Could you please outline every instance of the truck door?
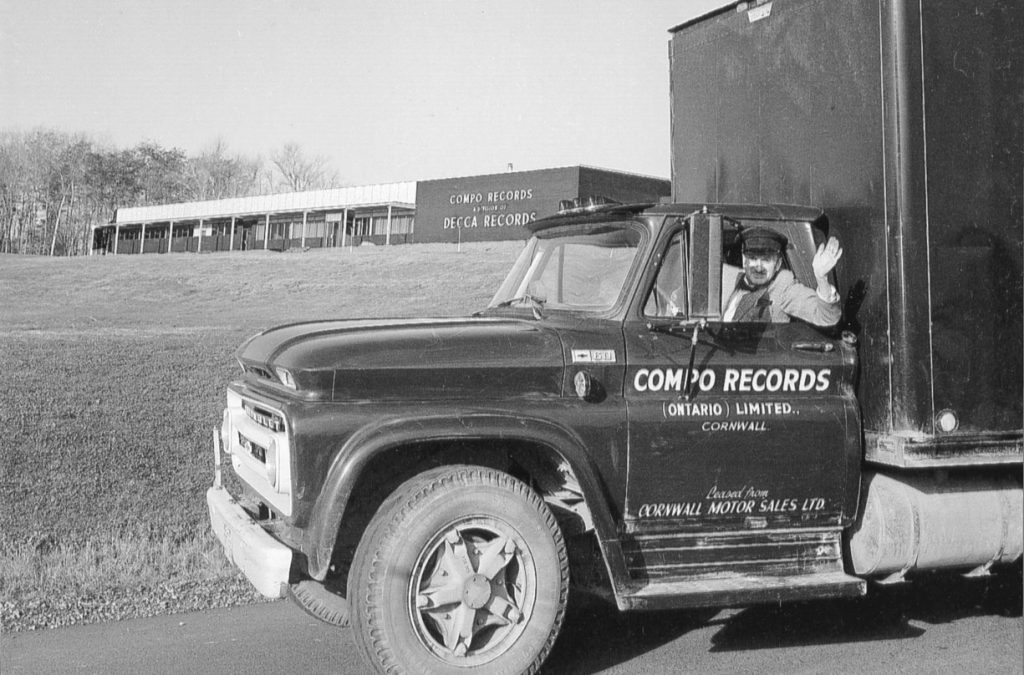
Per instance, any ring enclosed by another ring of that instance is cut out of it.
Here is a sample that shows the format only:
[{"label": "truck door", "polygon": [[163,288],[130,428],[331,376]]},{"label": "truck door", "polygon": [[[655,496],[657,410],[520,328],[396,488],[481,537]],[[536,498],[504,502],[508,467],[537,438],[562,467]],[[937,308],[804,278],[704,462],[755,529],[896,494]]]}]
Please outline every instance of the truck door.
[{"label": "truck door", "polygon": [[[695,284],[694,267],[708,263],[691,250],[691,221],[681,221],[666,233],[647,277],[648,289],[625,322],[626,374],[624,388],[628,417],[629,456],[626,509],[627,531],[686,531],[832,527],[853,515],[850,504],[855,504],[859,419],[852,392],[853,348],[804,323],[725,323],[714,317],[703,326],[687,315]],[[717,275],[720,261],[712,260]]]}]

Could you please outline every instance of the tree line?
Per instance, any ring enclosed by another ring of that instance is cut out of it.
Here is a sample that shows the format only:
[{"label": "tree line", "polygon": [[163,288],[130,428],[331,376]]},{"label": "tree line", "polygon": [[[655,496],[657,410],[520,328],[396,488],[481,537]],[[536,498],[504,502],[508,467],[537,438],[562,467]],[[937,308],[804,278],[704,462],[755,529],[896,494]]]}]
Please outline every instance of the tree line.
[{"label": "tree line", "polygon": [[93,225],[111,222],[116,208],[238,197],[334,187],[339,185],[337,174],[324,156],[308,156],[296,143],[288,143],[270,154],[269,159],[231,152],[223,140],[217,140],[196,155],[148,141],[123,150],[90,140],[86,135],[43,129],[28,131],[0,131],[0,252],[47,255],[80,255],[89,253]]}]

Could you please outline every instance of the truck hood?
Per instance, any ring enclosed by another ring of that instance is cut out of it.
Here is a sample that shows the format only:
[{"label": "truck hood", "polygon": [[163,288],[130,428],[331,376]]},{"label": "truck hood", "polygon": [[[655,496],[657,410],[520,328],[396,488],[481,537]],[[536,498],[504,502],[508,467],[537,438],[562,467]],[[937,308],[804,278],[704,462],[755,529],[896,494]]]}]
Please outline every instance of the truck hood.
[{"label": "truck hood", "polygon": [[531,322],[512,319],[465,318],[455,319],[339,320],[301,323],[274,327],[250,339],[238,350],[237,357],[248,375],[281,383],[280,368],[288,372],[300,393],[311,398],[356,401],[451,399],[504,399],[523,396],[560,396],[564,362],[561,342],[556,332]]}]

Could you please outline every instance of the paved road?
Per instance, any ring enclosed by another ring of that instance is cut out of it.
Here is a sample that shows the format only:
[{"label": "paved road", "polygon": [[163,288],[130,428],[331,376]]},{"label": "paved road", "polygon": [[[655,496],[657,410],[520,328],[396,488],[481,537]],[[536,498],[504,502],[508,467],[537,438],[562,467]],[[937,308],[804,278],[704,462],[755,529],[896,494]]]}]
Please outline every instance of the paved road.
[{"label": "paved road", "polygon": [[[913,588],[887,589],[865,599],[819,602],[724,611],[712,616],[680,612],[621,614],[602,605],[584,605],[573,610],[544,673],[596,674],[727,673],[925,673],[948,672],[1021,673],[1024,668],[1024,621],[1021,617],[1021,584],[1017,576],[996,582],[967,582],[942,578]],[[20,673],[328,673],[357,674],[365,672],[357,660],[349,631],[334,629],[311,618],[286,601],[246,607],[0,636],[0,670],[5,675]]]}]

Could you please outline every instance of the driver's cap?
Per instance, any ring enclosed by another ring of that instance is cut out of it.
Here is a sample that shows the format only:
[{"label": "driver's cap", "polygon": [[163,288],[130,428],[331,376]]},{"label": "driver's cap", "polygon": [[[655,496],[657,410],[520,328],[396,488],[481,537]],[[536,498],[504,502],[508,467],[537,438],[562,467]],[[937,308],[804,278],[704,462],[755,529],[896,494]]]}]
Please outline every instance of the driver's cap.
[{"label": "driver's cap", "polygon": [[743,253],[780,253],[785,249],[787,242],[786,236],[765,227],[751,227],[740,232]]}]

